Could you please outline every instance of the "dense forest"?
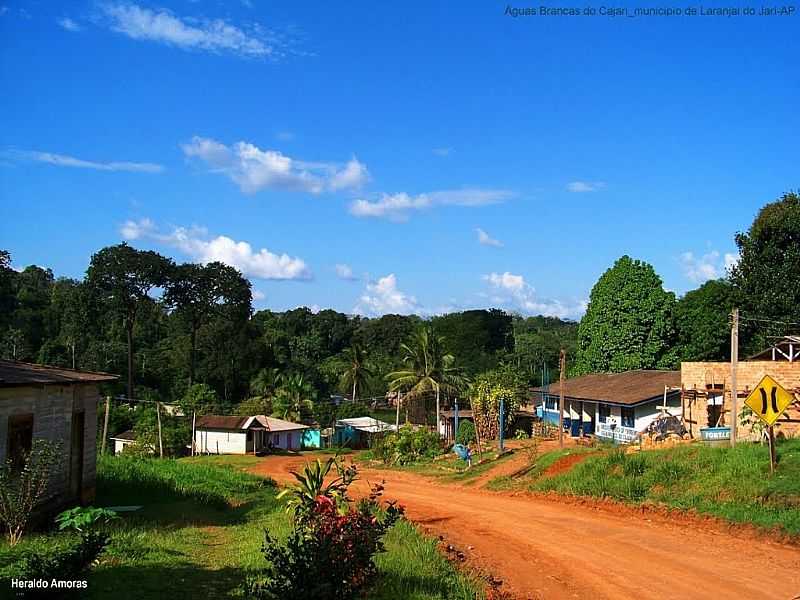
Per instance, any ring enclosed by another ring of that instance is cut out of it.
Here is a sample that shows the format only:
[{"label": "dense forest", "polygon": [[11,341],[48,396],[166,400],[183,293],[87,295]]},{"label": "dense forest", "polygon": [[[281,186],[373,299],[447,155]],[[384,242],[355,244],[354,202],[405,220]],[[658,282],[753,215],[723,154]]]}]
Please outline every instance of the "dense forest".
[{"label": "dense forest", "polygon": [[382,396],[387,392],[387,374],[402,368],[407,354],[401,346],[424,324],[428,325],[468,379],[498,368],[511,369],[524,385],[539,385],[544,377],[557,378],[559,349],[565,348],[570,359],[570,373],[676,367],[681,360],[727,359],[730,311],[735,306],[742,308],[742,341],[744,352],[761,348],[773,336],[796,331],[800,313],[800,196],[790,193],[763,208],[748,231],[735,236],[741,259],[725,279],[712,280],[679,298],[663,288],[662,281],[650,264],[623,256],[600,278],[592,291],[585,316],[580,323],[541,316],[523,316],[496,310],[471,310],[426,318],[391,314],[373,319],[324,310],[315,313],[305,307],[283,312],[253,311],[250,282],[235,269],[222,263],[178,264],[152,251],[138,250],[125,244],[100,249],[91,259],[84,280],[57,277],[47,268],[32,265],[18,271],[11,267],[11,253],[0,251],[0,354],[5,358],[121,374],[114,393],[169,402],[191,394],[212,395],[219,411],[234,411],[242,401],[271,395],[280,381],[289,381],[304,394],[319,399],[338,393],[351,394],[354,360],[367,366],[359,372],[359,397]]}]

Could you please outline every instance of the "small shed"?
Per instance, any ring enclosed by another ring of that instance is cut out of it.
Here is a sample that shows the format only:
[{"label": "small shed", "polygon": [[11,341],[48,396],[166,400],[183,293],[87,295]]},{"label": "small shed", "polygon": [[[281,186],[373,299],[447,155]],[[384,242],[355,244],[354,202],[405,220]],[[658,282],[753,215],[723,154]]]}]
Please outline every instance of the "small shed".
[{"label": "small shed", "polygon": [[20,468],[35,439],[44,439],[60,445],[61,460],[52,471],[50,484],[40,507],[47,512],[54,512],[69,504],[91,502],[95,495],[97,408],[100,397],[98,387],[102,383],[115,381],[119,377],[107,373],[84,371],[0,359],[0,461],[10,460],[16,468]]},{"label": "small shed", "polygon": [[263,415],[241,416],[206,415],[198,418],[195,427],[195,450],[200,453],[215,454],[242,454],[267,452],[271,449],[297,450],[302,447],[303,436],[308,426]]},{"label": "small shed", "polygon": [[136,440],[136,434],[131,430],[127,430],[109,438],[114,444],[113,448],[114,450],[114,454],[121,454],[127,446],[132,445]]},{"label": "small shed", "polygon": [[396,430],[396,426],[371,417],[367,417],[349,418],[337,420],[335,424],[335,442],[338,446],[354,448],[368,448],[376,437],[382,436],[389,432]]}]

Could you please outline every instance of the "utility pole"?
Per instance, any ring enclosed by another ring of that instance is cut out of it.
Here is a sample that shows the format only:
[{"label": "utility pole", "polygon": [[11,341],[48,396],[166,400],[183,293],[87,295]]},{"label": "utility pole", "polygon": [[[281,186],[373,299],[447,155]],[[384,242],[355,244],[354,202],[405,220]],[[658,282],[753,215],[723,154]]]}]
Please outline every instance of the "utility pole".
[{"label": "utility pole", "polygon": [[107,441],[108,433],[109,415],[110,409],[110,396],[106,396],[103,435],[101,445],[101,454],[105,454],[106,450]]},{"label": "utility pole", "polygon": [[163,459],[163,453],[162,430],[161,423],[160,406],[160,402],[156,402],[157,415],[158,433],[159,453],[159,457]]},{"label": "utility pole", "polygon": [[734,308],[732,312],[731,337],[731,410],[732,413],[730,426],[731,430],[730,440],[732,448],[736,445],[736,432],[738,413],[737,369],[738,363],[739,308]]},{"label": "utility pole", "polygon": [[401,397],[401,393],[398,389],[397,393],[396,402],[396,431],[399,431],[400,425],[400,409]]},{"label": "utility pole", "polygon": [[566,358],[566,351],[562,348],[560,351],[560,372],[559,395],[559,447],[563,448],[564,443],[563,438],[563,417],[564,395],[565,366]]}]

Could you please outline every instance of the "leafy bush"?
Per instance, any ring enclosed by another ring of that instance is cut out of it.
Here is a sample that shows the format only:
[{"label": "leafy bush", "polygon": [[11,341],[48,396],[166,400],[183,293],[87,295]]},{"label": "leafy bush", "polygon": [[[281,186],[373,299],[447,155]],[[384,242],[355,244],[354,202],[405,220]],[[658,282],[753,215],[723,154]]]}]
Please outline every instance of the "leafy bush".
[{"label": "leafy bush", "polygon": [[470,420],[462,420],[459,424],[458,430],[456,436],[456,443],[464,445],[468,445],[476,441],[475,425]]},{"label": "leafy bush", "polygon": [[441,440],[438,433],[423,428],[415,429],[409,425],[401,427],[399,431],[389,433],[376,443],[373,449],[373,455],[387,464],[396,464],[403,465],[413,463],[425,458],[430,459],[441,453]]},{"label": "leafy bush", "polygon": [[[402,515],[403,510],[392,502],[383,513],[379,508],[379,499],[384,488],[380,484],[373,486],[371,495],[354,506],[347,494],[348,487],[356,478],[356,466],[344,467],[334,457],[322,464],[319,460],[315,466],[307,467],[303,474],[295,474],[300,484],[293,492],[294,528],[285,545],[281,545],[266,532],[262,551],[268,565],[260,577],[250,577],[245,592],[248,597],[269,600],[305,600],[309,598],[327,600],[352,598],[365,590],[377,572],[373,557],[384,550],[382,538]],[[331,484],[324,484],[324,478],[334,465],[341,475]]]},{"label": "leafy bush", "polygon": [[119,515],[111,510],[103,508],[85,507],[78,506],[71,509],[64,511],[57,516],[55,520],[58,525],[59,530],[71,529],[76,531],[83,532],[91,531],[100,524],[105,524],[113,520],[119,519]]},{"label": "leafy bush", "polygon": [[21,468],[13,464],[11,458],[0,466],[0,521],[6,529],[8,541],[12,546],[19,542],[23,535],[35,507],[46,491],[52,469],[59,461],[59,444],[41,439],[33,440],[31,451],[24,456]]},{"label": "leafy bush", "polygon": [[0,549],[0,581],[5,582],[13,578],[26,579],[73,579],[95,561],[108,543],[108,537],[103,534],[92,532],[81,535],[63,534],[52,536],[40,536],[16,545]]}]

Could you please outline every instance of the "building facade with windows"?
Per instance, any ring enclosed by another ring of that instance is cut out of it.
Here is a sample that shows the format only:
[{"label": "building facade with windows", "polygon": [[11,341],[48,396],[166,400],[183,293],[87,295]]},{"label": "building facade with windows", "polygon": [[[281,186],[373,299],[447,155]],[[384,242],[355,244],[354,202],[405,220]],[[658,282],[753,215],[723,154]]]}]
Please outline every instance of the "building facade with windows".
[{"label": "building facade with windows", "polygon": [[243,454],[268,452],[272,449],[297,450],[302,449],[305,434],[309,430],[308,426],[262,415],[248,416],[233,416],[205,415],[197,419],[195,430],[195,451],[202,454]]},{"label": "building facade with windows", "polygon": [[[677,371],[645,370],[635,370],[621,373],[593,374],[566,379],[564,385],[563,423],[565,428],[572,436],[591,435],[621,443],[632,442],[659,414],[668,413],[673,416],[681,417],[681,373]],[[534,388],[532,392],[532,400],[546,422],[559,423],[559,382],[547,386]]]},{"label": "building facade with windows", "polygon": [[48,489],[40,503],[40,511],[54,512],[68,505],[91,502],[95,497],[97,408],[100,397],[98,386],[103,383],[115,381],[118,377],[110,374],[75,370],[0,359],[0,462],[10,461],[13,469],[21,468],[36,439],[45,440],[57,446],[60,459],[51,470]]}]

